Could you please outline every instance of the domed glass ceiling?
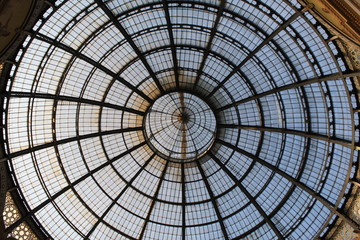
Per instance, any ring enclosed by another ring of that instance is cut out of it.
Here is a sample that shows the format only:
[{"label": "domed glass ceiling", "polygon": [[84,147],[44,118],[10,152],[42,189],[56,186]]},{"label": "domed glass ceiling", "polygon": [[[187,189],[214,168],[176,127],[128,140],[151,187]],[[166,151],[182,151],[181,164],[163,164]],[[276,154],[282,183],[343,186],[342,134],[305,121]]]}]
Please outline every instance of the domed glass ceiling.
[{"label": "domed glass ceiling", "polygon": [[24,218],[33,218],[49,238],[62,239],[313,239],[323,235],[337,216],[350,222],[339,209],[344,203],[344,195],[347,191],[347,180],[354,171],[352,164],[358,153],[354,151],[359,134],[355,128],[359,117],[352,112],[356,106],[351,77],[338,49],[322,26],[297,1],[253,0],[146,1],[84,0],[80,1],[58,1],[37,23],[20,50],[8,80],[5,98],[4,135],[9,166],[28,213]]}]

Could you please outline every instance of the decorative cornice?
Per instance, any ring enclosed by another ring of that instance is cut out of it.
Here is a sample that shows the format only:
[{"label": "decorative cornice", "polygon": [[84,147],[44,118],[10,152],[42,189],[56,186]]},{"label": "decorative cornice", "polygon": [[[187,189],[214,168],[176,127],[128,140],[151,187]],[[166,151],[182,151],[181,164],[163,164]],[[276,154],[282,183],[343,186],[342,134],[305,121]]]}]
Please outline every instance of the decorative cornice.
[{"label": "decorative cornice", "polygon": [[359,4],[355,1],[349,0],[304,0],[305,3],[311,3],[315,5],[312,11],[333,27],[336,31],[350,40],[354,43],[360,46],[360,14],[359,16],[360,8]]}]

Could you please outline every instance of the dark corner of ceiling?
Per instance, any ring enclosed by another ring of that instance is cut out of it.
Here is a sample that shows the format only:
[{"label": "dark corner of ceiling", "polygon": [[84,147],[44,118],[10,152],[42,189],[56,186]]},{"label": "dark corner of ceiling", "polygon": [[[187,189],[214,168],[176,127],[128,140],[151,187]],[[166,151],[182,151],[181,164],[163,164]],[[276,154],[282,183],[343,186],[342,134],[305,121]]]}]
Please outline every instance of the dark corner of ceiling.
[{"label": "dark corner of ceiling", "polygon": [[31,33],[32,28],[37,21],[48,8],[54,6],[55,0],[1,0],[0,3],[0,63],[11,63],[16,53],[25,39],[27,35]]}]

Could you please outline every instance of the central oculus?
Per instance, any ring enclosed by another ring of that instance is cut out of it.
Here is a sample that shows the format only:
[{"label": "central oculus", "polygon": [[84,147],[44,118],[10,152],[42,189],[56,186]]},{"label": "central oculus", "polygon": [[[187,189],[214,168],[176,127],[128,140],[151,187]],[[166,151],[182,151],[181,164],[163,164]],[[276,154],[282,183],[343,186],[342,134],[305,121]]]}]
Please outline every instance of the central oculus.
[{"label": "central oculus", "polygon": [[145,136],[150,147],[153,151],[163,158],[175,162],[189,162],[197,159],[203,156],[210,148],[215,140],[216,130],[216,118],[211,108],[207,103],[195,95],[183,92],[174,92],[165,95],[157,99],[154,103],[148,110],[144,121],[145,127]]}]

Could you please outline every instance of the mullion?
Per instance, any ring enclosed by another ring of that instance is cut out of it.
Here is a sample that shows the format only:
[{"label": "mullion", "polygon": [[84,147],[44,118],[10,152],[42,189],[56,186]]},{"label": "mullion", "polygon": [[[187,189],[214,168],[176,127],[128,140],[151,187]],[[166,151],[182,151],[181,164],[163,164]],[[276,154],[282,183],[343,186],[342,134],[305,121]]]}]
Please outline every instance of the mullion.
[{"label": "mullion", "polygon": [[216,142],[242,154],[252,159],[278,174],[289,181],[291,183],[308,193],[312,197],[323,204],[326,207],[333,213],[334,213],[347,223],[353,228],[357,231],[360,231],[360,225],[351,219],[344,213],[343,213],[341,209],[335,208],[334,204],[333,204],[316,192],[306,185],[290,175],[264,160],[256,156],[251,153],[246,151],[231,144],[220,139],[215,139]]},{"label": "mullion", "polygon": [[254,100],[273,94],[281,92],[286,90],[293,89],[312,84],[327,81],[335,80],[341,78],[360,76],[360,71],[354,71],[356,72],[348,73],[337,73],[326,75],[321,77],[317,77],[311,78],[298,82],[291,83],[286,85],[269,90],[262,93],[256,94],[250,97],[248,97],[230,104],[221,107],[214,110],[216,112],[222,111],[232,107],[235,107],[241,104],[247,103],[248,102]]},{"label": "mullion", "polygon": [[105,3],[100,0],[94,0],[98,5],[104,12],[108,18],[112,21],[114,25],[121,33],[122,34],[133,49],[142,62],[152,78],[157,86],[161,93],[164,94],[165,92],[159,80],[150,66],[145,57],[145,56],[136,45],[134,41],[123,26],[120,23],[116,18],[108,7],[107,7]]},{"label": "mullion", "polygon": [[211,97],[214,93],[220,89],[232,76],[236,73],[253,57],[254,57],[257,52],[267,44],[278,34],[291,24],[296,18],[303,14],[303,12],[307,11],[312,5],[308,4],[304,9],[303,7],[302,11],[298,11],[294,14],[271,34],[258,45],[251,53],[247,55],[245,59],[238,65],[225,77],[223,81],[218,84],[207,96],[207,98]]},{"label": "mullion", "polygon": [[98,172],[107,166],[136,150],[146,144],[145,140],[144,142],[141,143],[131,148],[117,156],[105,163],[104,163],[71,183],[71,184],[67,186],[62,189],[45,201],[41,203],[36,207],[30,211],[29,211],[27,215],[23,216],[15,222],[5,229],[5,232],[9,233],[15,229],[17,227],[24,221],[33,216],[40,210],[45,207],[49,203],[54,201],[60,196],[77,185],[78,184],[94,174]]},{"label": "mullion", "polygon": [[167,160],[161,175],[160,178],[159,182],[152,201],[146,218],[145,221],[144,225],[139,236],[139,240],[142,240],[148,223],[150,220],[151,215],[154,207],[156,203],[156,200],[160,191],[162,183],[164,180],[169,163]]},{"label": "mullion", "polygon": [[196,161],[197,166],[199,170],[208,192],[215,210],[217,216],[225,239],[228,240],[229,240],[229,237],[227,232],[226,229],[223,218],[222,217],[217,203],[215,197],[208,180],[202,167],[199,161]]},{"label": "mullion", "polygon": [[181,176],[182,194],[182,240],[185,240],[186,238],[186,193],[185,170],[185,164],[183,160],[181,163]]},{"label": "mullion", "polygon": [[154,158],[155,154],[152,154],[146,162],[141,167],[135,174],[131,179],[124,187],[122,190],[109,206],[107,208],[102,215],[98,220],[93,226],[88,233],[84,239],[85,240],[89,239],[90,236],[94,231],[98,225],[102,222],[103,222],[104,217],[108,214],[111,209],[117,202],[126,191],[132,184],[141,173],[151,161]]},{"label": "mullion", "polygon": [[51,147],[57,146],[57,145],[69,143],[75,141],[87,139],[96,137],[109,135],[114,134],[130,132],[137,131],[141,131],[143,127],[132,127],[134,128],[117,129],[106,131],[87,134],[82,135],[54,141],[49,143],[45,143],[40,145],[35,146],[22,150],[8,154],[7,156],[0,159],[0,162],[6,161],[9,159],[11,159],[19,156],[37,151]]},{"label": "mullion", "polygon": [[208,56],[209,55],[213,40],[214,40],[219,23],[221,18],[223,14],[224,9],[226,2],[226,0],[221,0],[219,8],[217,10],[216,18],[214,22],[213,26],[211,29],[209,40],[208,42],[199,68],[198,71],[194,84],[192,88],[195,89],[200,79],[200,77],[202,73],[205,66],[206,61]]},{"label": "mullion", "polygon": [[274,232],[277,235],[278,239],[285,240],[285,239],[272,221],[256,200],[250,193],[237,178],[220,160],[220,159],[215,156],[210,150],[208,153],[209,155],[217,164],[233,181],[240,189],[254,206]]},{"label": "mullion", "polygon": [[177,90],[180,91],[179,71],[179,69],[177,55],[174,37],[173,31],[170,14],[169,9],[169,4],[167,0],[163,0],[163,3],[164,9],[167,25],[170,43],[171,47],[173,63],[174,67],[175,78],[176,86]]},{"label": "mullion", "polygon": [[109,75],[136,93],[150,103],[153,103],[153,100],[144,93],[134,86],[128,81],[127,81],[111,70],[98,62],[97,62],[78,51],[58,41],[40,33],[34,33],[33,36],[37,39],[52,45],[61,49],[67,52],[88,63]]},{"label": "mullion", "polygon": [[219,124],[218,127],[221,128],[237,129],[254,130],[264,132],[275,132],[285,134],[289,134],[303,137],[316,139],[330,143],[336,144],[352,149],[359,149],[360,147],[353,144],[352,141],[347,140],[338,138],[331,136],[322,135],[314,132],[308,132],[291,129],[283,128],[270,127],[266,127],[251,125],[226,124]]},{"label": "mullion", "polygon": [[64,101],[77,103],[81,103],[103,107],[119,110],[127,112],[136,114],[141,116],[145,116],[146,113],[135,109],[121,106],[114,104],[83,98],[61,95],[55,95],[43,93],[18,92],[14,91],[16,92],[11,92],[0,94],[0,96],[10,98],[25,98],[50,99],[60,101]]}]

